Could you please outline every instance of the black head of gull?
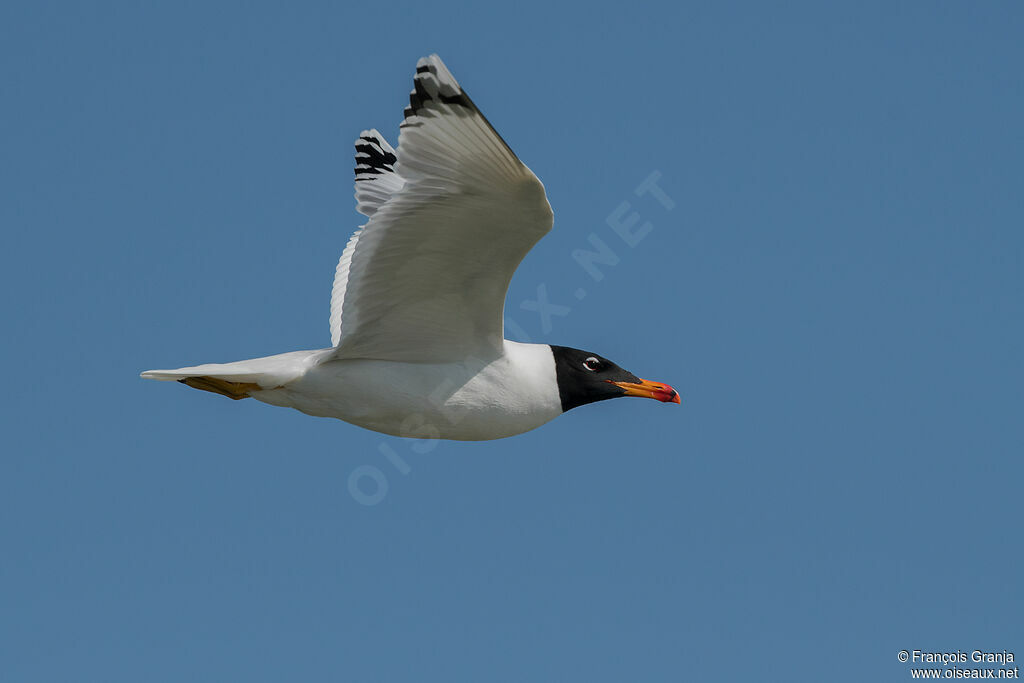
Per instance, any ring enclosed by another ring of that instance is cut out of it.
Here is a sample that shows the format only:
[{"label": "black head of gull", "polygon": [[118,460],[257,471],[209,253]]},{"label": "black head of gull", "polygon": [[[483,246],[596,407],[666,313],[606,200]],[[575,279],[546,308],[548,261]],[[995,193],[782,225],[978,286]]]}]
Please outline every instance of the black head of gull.
[{"label": "black head of gull", "polygon": [[639,397],[650,398],[663,402],[680,403],[679,394],[668,384],[641,379],[613,362],[597,354],[569,347],[551,345],[555,363],[556,379],[563,412],[585,404],[620,397]]}]

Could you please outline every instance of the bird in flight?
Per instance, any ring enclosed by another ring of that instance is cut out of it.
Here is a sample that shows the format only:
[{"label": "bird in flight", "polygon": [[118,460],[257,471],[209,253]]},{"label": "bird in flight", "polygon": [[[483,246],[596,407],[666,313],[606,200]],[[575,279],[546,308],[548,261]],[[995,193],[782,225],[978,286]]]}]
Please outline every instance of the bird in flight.
[{"label": "bird in flight", "polygon": [[576,407],[601,400],[634,396],[679,404],[679,395],[668,384],[643,380],[596,353],[555,345],[519,343],[503,339],[504,299],[515,269],[533,245],[551,229],[553,217],[542,183],[515,154],[478,109],[436,54],[419,60],[396,151],[376,130],[364,131],[356,142],[355,195],[357,210],[369,219],[350,237],[337,266],[330,305],[331,348],[290,352],[263,358],[140,373],[143,378],[175,381],[234,399],[251,398],[316,416],[331,417],[389,435],[462,440],[493,440],[529,431]]}]

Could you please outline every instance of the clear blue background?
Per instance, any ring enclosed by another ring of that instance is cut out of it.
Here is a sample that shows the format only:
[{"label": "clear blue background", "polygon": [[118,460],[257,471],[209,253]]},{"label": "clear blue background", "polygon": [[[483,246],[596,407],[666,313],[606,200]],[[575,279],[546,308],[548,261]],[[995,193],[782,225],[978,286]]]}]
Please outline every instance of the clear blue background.
[{"label": "clear blue background", "polygon": [[[1022,246],[1024,12],[1020,4],[951,2],[638,4],[240,3],[5,3],[0,11],[0,218],[3,228],[3,454],[0,458],[0,679],[7,681],[453,681],[906,680],[899,649],[1024,651],[1022,619]],[[329,291],[337,256],[359,220],[351,195],[352,140],[371,125],[395,139],[417,57],[437,51],[515,150],[546,184],[557,223],[517,273],[506,308],[523,337],[589,348],[681,390],[682,406],[619,400],[579,409],[532,433],[499,442],[418,444],[268,406],[137,379],[141,369],[233,360],[328,344]],[[621,259],[597,283],[570,257],[593,233]],[[378,506],[359,505],[349,492],[349,474],[364,464],[381,470],[389,487]],[[623,201],[654,228],[636,248],[626,247],[605,221]],[[537,314],[521,307],[540,287],[570,311],[545,332]],[[675,206],[671,211],[633,189],[654,170]],[[406,462],[406,475],[380,452],[383,443]]]}]

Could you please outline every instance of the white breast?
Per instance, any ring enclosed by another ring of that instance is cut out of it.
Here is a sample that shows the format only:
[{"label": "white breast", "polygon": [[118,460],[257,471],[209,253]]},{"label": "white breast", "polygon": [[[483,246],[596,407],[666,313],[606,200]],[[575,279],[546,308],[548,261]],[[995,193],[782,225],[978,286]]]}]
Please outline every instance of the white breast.
[{"label": "white breast", "polygon": [[470,359],[459,363],[432,364],[360,359],[335,360],[313,367],[300,379],[278,389],[255,392],[252,397],[271,404],[292,407],[311,415],[336,418],[373,430],[397,436],[465,440],[486,440],[506,437],[534,429],[562,413],[551,348],[547,345],[525,344],[505,340],[503,356],[488,362]]}]

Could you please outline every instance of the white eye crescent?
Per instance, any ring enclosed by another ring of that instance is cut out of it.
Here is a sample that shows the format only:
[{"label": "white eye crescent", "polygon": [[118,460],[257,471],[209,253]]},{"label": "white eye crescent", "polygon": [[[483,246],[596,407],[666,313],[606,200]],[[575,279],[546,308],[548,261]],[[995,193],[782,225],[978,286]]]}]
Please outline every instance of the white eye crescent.
[{"label": "white eye crescent", "polygon": [[592,356],[585,359],[583,363],[584,368],[590,371],[594,372],[598,371],[601,367],[601,361],[595,357]]}]

